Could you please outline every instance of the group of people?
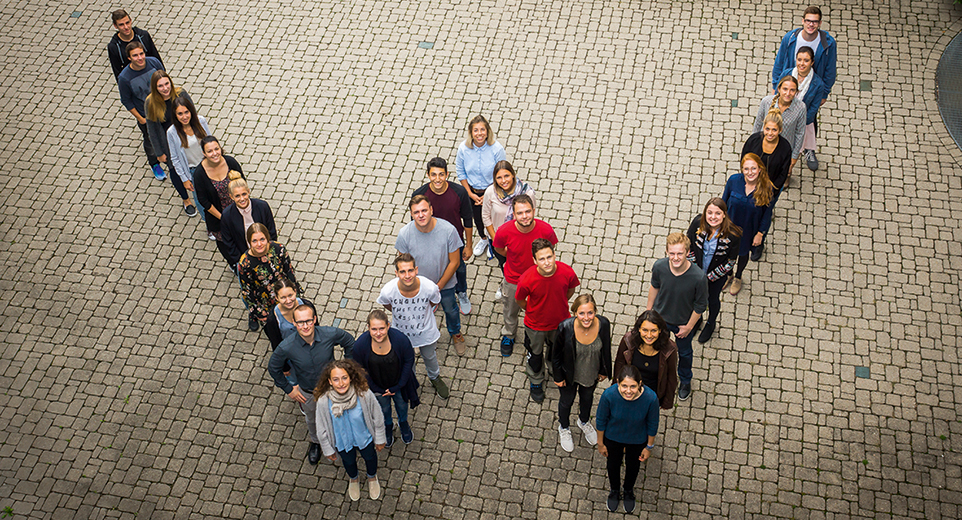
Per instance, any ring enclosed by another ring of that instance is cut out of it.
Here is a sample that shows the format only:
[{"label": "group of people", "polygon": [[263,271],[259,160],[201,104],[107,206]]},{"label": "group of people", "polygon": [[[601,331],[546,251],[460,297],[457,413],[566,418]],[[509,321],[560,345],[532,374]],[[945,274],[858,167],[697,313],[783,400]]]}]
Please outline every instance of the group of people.
[{"label": "group of people", "polygon": [[[442,336],[434,312],[441,305],[449,339],[459,357],[468,353],[460,316],[471,313],[466,264],[474,256],[497,261],[503,277],[495,298],[503,303],[499,354],[512,357],[523,309],[525,364],[530,400],[543,403],[549,378],[558,390],[558,444],[566,452],[575,450],[569,421],[576,396],[579,400],[577,423],[587,442],[606,457],[610,488],[607,509],[635,510],[634,486],[642,463],[652,455],[661,412],[692,396],[693,336],[707,343],[717,327],[721,293],[739,294],[748,260],[760,260],[772,218],[772,210],[800,156],[816,171],[815,144],[818,111],[835,81],[835,40],[820,28],[821,10],[810,6],[803,14],[803,26],[784,36],[773,66],[773,94],[762,99],[752,133],[743,146],[740,173],[730,176],[721,197],[711,197],[684,233],[670,233],[666,240],[666,256],[653,264],[646,308],[627,330],[612,357],[613,327],[589,292],[574,297],[581,283],[573,267],[559,260],[554,249],[560,240],[551,225],[536,217],[536,191],[519,177],[487,120],[479,114],[468,122],[466,139],[458,146],[455,168],[457,182],[450,182],[447,160],[437,156],[426,163],[426,182],[413,192],[408,204],[410,219],[395,237],[394,277],[382,287],[365,329],[357,338],[339,328],[320,325],[314,304],[306,299],[287,249],[280,242],[269,203],[253,198],[240,164],[226,153],[185,90],[174,85],[148,32],[135,27],[124,10],[111,13],[116,33],[107,47],[123,104],[136,119],[154,177],[164,180],[164,162],[187,215],[200,215],[232,273],[237,277],[251,332],[263,328],[273,350],[267,366],[275,385],[297,403],[308,427],[308,463],[341,459],[348,478],[350,500],[360,499],[358,453],[365,462],[369,496],[376,500],[382,491],[377,477],[378,453],[394,444],[395,416],[402,442],[414,442],[408,411],[421,403],[414,365],[419,357],[438,398],[447,399],[451,391],[441,375],[437,351]],[[602,392],[591,424],[596,385],[612,378],[615,382]]]}]

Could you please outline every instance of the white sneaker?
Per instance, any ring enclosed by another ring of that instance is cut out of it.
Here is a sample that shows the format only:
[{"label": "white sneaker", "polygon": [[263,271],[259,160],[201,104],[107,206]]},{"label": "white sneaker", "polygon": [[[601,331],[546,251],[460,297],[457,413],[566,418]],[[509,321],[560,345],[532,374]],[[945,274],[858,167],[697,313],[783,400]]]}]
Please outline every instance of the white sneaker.
[{"label": "white sneaker", "polygon": [[465,291],[464,293],[458,293],[456,294],[460,309],[460,314],[466,315],[470,313],[472,308],[471,302]]},{"label": "white sneaker", "polygon": [[559,425],[558,429],[559,433],[559,441],[562,449],[569,453],[572,452],[574,448],[572,436],[570,429],[563,428]]},{"label": "white sneaker", "polygon": [[349,482],[348,492],[349,490],[349,496],[352,501],[358,501],[360,497],[360,486],[359,481],[353,480]]},{"label": "white sneaker", "polygon": [[496,293],[495,298],[497,300],[503,300],[503,295],[500,287],[499,287]]},{"label": "white sneaker", "polygon": [[368,483],[369,491],[369,495],[372,500],[377,500],[380,496],[381,490],[378,479],[376,477],[372,480],[369,480]]},{"label": "white sneaker", "polygon": [[485,253],[485,251],[488,246],[488,241],[485,239],[480,239],[473,247],[473,252],[474,256],[480,256]]},{"label": "white sneaker", "polygon": [[578,418],[577,423],[578,427],[582,430],[589,445],[594,446],[597,444],[597,432],[590,422],[584,423]]}]

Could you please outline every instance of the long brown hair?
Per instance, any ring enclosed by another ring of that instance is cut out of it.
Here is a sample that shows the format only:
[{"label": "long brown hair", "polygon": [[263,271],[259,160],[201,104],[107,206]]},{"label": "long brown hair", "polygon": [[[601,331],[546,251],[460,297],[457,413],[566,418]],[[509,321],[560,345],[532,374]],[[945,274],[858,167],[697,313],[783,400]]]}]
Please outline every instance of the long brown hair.
[{"label": "long brown hair", "polygon": [[761,207],[769,205],[773,197],[774,186],[768,176],[767,169],[759,156],[753,153],[747,153],[742,159],[740,164],[742,171],[746,162],[750,160],[756,163],[759,169],[759,175],[757,185],[753,195],[756,207]]},{"label": "long brown hair", "polygon": [[332,369],[338,368],[346,371],[350,379],[350,383],[358,393],[363,393],[369,389],[365,370],[355,361],[351,359],[342,359],[340,360],[334,360],[328,363],[323,370],[315,386],[313,395],[315,401],[332,389],[330,381]]},{"label": "long brown hair", "polygon": [[733,222],[729,217],[727,210],[727,205],[723,199],[719,197],[714,197],[707,202],[702,213],[698,230],[698,234],[707,234],[710,239],[711,227],[707,222],[707,211],[710,206],[714,206],[720,209],[723,213],[723,220],[719,228],[719,238],[741,237],[742,233],[742,229]]},{"label": "long brown hair", "polygon": [[176,96],[172,102],[172,123],[181,141],[181,148],[188,148],[188,138],[180,122],[176,117],[177,108],[182,106],[187,108],[191,116],[189,124],[193,131],[195,137],[200,143],[207,135],[207,134],[200,122],[196,109],[192,102],[184,96]]},{"label": "long brown hair", "polygon": [[162,122],[166,120],[166,103],[157,86],[161,78],[166,78],[170,81],[171,87],[170,95],[172,99],[180,96],[182,89],[175,87],[173,80],[165,71],[157,70],[152,74],[151,81],[151,91],[145,99],[146,111],[146,118],[151,121]]}]

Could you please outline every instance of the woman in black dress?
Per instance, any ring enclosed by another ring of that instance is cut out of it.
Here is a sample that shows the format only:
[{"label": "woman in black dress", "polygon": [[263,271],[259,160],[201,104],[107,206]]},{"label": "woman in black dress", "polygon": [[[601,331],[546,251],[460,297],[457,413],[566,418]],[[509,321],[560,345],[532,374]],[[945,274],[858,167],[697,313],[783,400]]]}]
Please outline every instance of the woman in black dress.
[{"label": "woman in black dress", "polygon": [[215,136],[207,136],[202,139],[201,144],[204,158],[196,167],[193,174],[193,183],[198,199],[206,214],[206,224],[209,235],[217,244],[219,250],[227,262],[230,269],[236,272],[236,263],[231,261],[230,250],[223,240],[221,233],[221,221],[222,211],[233,202],[230,196],[228,185],[232,179],[244,178],[243,172],[238,162],[232,157],[224,154],[221,145]]}]

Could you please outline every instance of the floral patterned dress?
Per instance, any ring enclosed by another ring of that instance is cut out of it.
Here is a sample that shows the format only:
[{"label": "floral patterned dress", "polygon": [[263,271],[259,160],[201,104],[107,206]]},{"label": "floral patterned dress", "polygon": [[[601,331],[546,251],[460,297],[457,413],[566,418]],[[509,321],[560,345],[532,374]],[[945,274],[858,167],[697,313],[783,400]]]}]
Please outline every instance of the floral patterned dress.
[{"label": "floral patterned dress", "polygon": [[262,257],[255,257],[246,252],[241,257],[237,265],[242,291],[242,298],[249,307],[250,313],[258,319],[261,323],[265,323],[277,303],[276,296],[273,289],[273,284],[284,277],[294,284],[297,295],[301,295],[302,291],[296,280],[289,256],[284,246],[276,242],[270,242],[267,254]]}]

